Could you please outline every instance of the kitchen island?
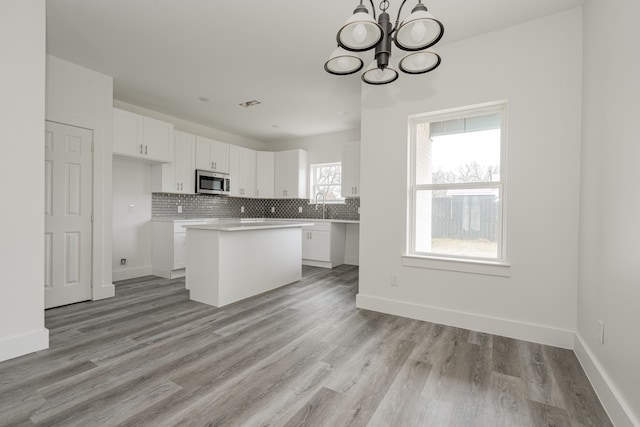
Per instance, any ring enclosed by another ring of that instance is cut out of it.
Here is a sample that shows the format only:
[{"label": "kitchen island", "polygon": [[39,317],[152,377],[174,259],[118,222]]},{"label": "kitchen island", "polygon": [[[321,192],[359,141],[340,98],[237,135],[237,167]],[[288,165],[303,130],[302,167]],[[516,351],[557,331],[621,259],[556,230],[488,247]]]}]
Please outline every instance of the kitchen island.
[{"label": "kitchen island", "polygon": [[302,227],[312,225],[312,222],[292,221],[255,221],[221,220],[218,224],[195,225],[187,226],[186,285],[192,300],[219,307],[265,292],[301,279]]}]

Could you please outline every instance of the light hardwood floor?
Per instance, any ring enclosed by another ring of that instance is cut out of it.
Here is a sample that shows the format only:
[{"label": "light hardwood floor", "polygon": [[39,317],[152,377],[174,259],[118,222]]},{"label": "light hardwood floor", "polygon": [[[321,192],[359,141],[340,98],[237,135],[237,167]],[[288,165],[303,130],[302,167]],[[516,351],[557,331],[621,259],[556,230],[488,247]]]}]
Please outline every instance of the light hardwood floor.
[{"label": "light hardwood floor", "polygon": [[46,325],[51,331],[49,350],[0,363],[0,425],[84,426],[270,426],[607,426],[611,425],[574,354],[567,350],[356,309],[358,268],[342,266],[332,270],[304,267],[302,281],[220,309],[190,301],[182,279],[170,280],[147,277],[117,283],[115,298],[72,305],[46,311]]}]

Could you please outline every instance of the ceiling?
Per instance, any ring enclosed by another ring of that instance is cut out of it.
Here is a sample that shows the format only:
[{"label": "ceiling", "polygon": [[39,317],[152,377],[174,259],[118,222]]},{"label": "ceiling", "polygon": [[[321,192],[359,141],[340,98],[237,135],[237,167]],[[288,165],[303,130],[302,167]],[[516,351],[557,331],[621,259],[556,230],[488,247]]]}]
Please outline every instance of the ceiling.
[{"label": "ceiling", "polygon": [[[335,32],[351,14],[358,1],[326,0],[315,2],[297,0],[241,1],[183,0],[47,0],[47,50],[49,54],[113,77],[115,99],[262,142],[276,141],[355,129],[360,127],[360,74],[341,77],[330,75],[323,70],[324,63],[335,46]],[[582,5],[582,0],[425,0],[426,7],[445,25],[445,35],[440,45],[541,17]],[[245,109],[237,104],[253,99],[261,101],[259,105]],[[390,13],[394,22],[399,1],[391,1]],[[404,19],[416,1],[410,0],[401,14]],[[410,76],[401,74],[400,78],[429,78],[429,75]],[[372,60],[374,54],[366,52],[365,65]]]}]

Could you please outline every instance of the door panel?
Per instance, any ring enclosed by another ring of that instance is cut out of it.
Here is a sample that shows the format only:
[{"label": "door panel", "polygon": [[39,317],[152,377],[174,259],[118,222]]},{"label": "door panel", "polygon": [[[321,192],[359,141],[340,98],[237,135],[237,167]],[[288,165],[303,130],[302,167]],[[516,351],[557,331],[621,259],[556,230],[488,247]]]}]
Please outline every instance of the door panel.
[{"label": "door panel", "polygon": [[45,145],[45,232],[44,246],[45,266],[44,278],[45,298],[45,309],[58,306],[91,299],[91,263],[92,235],[91,213],[92,207],[92,131],[58,123],[46,122]]}]

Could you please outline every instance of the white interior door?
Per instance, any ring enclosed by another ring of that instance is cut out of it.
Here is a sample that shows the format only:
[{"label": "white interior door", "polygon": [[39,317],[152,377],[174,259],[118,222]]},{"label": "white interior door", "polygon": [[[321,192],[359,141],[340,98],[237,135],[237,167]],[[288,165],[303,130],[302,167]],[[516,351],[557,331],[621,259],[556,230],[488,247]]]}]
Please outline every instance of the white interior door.
[{"label": "white interior door", "polygon": [[45,308],[49,308],[91,299],[92,212],[92,130],[51,122],[46,122],[45,139],[45,235],[44,244],[45,266],[44,282],[45,292]]}]

